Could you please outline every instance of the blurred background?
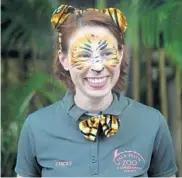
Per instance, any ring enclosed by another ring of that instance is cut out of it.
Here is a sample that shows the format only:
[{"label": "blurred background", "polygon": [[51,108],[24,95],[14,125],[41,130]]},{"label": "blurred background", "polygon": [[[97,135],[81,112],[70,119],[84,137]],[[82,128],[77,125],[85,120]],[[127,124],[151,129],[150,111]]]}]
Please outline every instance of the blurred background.
[{"label": "blurred background", "polygon": [[182,0],[2,0],[1,7],[2,16],[1,27],[1,77],[2,98],[1,111],[2,109],[1,130],[2,146],[1,153],[2,157],[1,168],[1,177],[8,177],[15,176],[14,169],[16,159],[18,138],[23,124],[28,114],[38,109],[48,105],[62,98],[66,91],[61,82],[55,79],[52,73],[52,62],[55,52],[55,33],[50,24],[50,19],[53,11],[59,4],[66,4],[84,8],[91,7],[101,8],[108,7],[115,7],[121,9],[124,13],[128,21],[128,29],[125,35],[129,61],[128,76],[128,86],[125,95],[160,110],[166,118],[172,135],[179,172],[177,176],[182,176],[182,79]]}]

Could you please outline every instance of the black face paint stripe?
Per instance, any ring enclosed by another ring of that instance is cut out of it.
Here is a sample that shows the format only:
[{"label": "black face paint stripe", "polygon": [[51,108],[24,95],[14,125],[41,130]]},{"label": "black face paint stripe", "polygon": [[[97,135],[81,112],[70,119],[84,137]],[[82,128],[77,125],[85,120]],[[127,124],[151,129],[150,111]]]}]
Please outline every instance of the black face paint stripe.
[{"label": "black face paint stripe", "polygon": [[99,45],[96,50],[99,50],[97,49],[101,50],[106,48],[108,44],[106,41],[107,40],[103,41],[99,41],[98,45],[99,43]]},{"label": "black face paint stripe", "polygon": [[101,45],[106,44],[106,40],[102,41],[104,40],[100,40],[98,43],[98,45]]},{"label": "black face paint stripe", "polygon": [[92,47],[88,44],[84,44],[84,47],[79,47],[82,49],[89,51],[89,52],[93,52],[92,49]]},{"label": "black face paint stripe", "polygon": [[90,49],[85,47],[80,47],[80,48],[90,52],[94,52]]},{"label": "black face paint stripe", "polygon": [[100,48],[100,50],[104,50],[107,46],[109,44],[106,44]]},{"label": "black face paint stripe", "polygon": [[92,47],[88,44],[85,44],[83,45],[89,48],[90,48]]}]

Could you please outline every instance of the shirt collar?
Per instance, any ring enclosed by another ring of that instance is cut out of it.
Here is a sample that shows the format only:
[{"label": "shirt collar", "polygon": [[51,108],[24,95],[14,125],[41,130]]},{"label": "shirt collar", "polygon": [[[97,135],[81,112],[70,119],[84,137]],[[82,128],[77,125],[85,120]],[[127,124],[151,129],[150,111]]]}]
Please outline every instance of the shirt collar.
[{"label": "shirt collar", "polygon": [[[69,92],[67,92],[64,97],[63,100],[63,104],[65,108],[67,113],[72,119],[75,123],[83,114],[87,113],[87,111],[80,108],[76,105],[74,103],[73,94]],[[124,97],[122,93],[113,93],[113,100],[111,104],[107,109],[102,112],[102,114],[107,114],[119,116],[123,110],[128,104],[128,100]]]}]

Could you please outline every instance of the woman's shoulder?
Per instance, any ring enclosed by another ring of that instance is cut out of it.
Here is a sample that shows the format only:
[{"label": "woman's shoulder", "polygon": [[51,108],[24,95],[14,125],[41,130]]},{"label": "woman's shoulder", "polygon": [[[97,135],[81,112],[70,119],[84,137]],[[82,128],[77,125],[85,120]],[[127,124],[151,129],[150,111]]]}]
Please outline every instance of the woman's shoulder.
[{"label": "woman's shoulder", "polygon": [[144,122],[153,123],[159,124],[159,123],[163,122],[164,118],[160,111],[157,109],[150,106],[144,104],[140,102],[130,98],[122,95],[121,93],[120,96],[120,102],[125,101],[127,103],[125,108],[123,114],[128,116],[135,120],[140,120]]},{"label": "woman's shoulder", "polygon": [[64,109],[63,110],[62,104],[62,100],[60,100],[54,103],[37,110],[29,114],[28,118],[32,124],[36,124],[46,122],[48,123],[53,121],[57,116],[59,111],[59,115],[61,111],[62,113]]}]

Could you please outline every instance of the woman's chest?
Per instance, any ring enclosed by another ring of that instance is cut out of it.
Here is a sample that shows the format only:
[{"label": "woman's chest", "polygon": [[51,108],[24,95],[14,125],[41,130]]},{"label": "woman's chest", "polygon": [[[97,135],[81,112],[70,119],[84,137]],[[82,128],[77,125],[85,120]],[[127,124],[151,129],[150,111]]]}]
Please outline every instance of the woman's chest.
[{"label": "woman's chest", "polygon": [[42,145],[37,151],[37,158],[38,162],[42,168],[42,176],[60,177],[65,176],[74,176],[78,177],[83,176],[120,177],[129,177],[142,176],[147,177],[147,172],[149,168],[152,151],[152,146],[149,141],[150,140],[144,142],[144,138],[140,138],[136,139],[132,138],[125,140],[120,140],[116,137],[110,138],[100,139],[95,142],[84,140],[86,141],[81,142],[70,140],[53,138]]}]

